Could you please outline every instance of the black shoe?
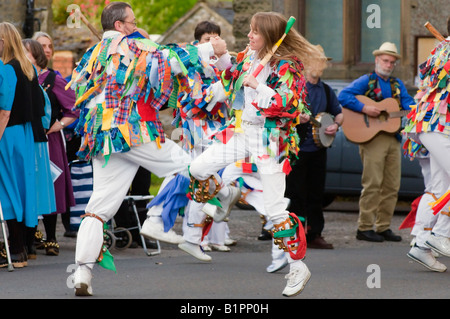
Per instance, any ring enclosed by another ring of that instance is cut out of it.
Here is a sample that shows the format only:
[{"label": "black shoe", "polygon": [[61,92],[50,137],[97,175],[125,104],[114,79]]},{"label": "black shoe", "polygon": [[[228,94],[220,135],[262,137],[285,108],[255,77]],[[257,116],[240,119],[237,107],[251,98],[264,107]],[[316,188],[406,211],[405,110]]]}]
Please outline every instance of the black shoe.
[{"label": "black shoe", "polygon": [[75,238],[77,237],[77,231],[67,230],[69,231],[65,231],[64,236],[64,237]]},{"label": "black shoe", "polygon": [[356,238],[359,240],[363,240],[373,242],[382,242],[384,241],[384,237],[376,233],[372,230],[364,231],[357,230]]},{"label": "black shoe", "polygon": [[263,228],[260,235],[259,235],[257,239],[260,240],[271,240],[272,238],[272,237],[271,233],[267,230]]},{"label": "black shoe", "polygon": [[393,233],[390,229],[389,229],[382,232],[377,232],[377,234],[382,236],[386,241],[391,241],[398,242],[402,240],[402,237]]}]

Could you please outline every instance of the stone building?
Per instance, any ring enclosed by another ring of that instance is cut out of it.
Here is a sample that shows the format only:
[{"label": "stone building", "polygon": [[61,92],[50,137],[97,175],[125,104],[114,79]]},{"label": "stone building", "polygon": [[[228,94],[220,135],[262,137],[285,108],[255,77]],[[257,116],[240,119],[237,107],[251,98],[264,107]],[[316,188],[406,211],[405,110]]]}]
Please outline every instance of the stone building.
[{"label": "stone building", "polygon": [[349,82],[365,73],[371,72],[374,66],[372,51],[378,48],[385,41],[394,42],[403,57],[396,68],[394,75],[400,77],[409,88],[414,89],[418,66],[427,56],[437,41],[423,25],[428,21],[445,36],[447,35],[447,20],[450,16],[448,8],[448,0],[269,0],[233,0],[233,7],[235,14],[233,24],[236,48],[244,48],[247,43],[247,36],[251,16],[257,11],[276,11],[282,13],[287,17],[292,16],[296,17],[295,28],[312,43],[322,45],[327,55],[333,58],[328,69],[324,72],[324,78],[341,82]]},{"label": "stone building", "polygon": [[168,30],[156,40],[158,42],[162,44],[173,43],[185,43],[194,41],[194,29],[199,22],[207,20],[214,22],[221,27],[221,36],[227,43],[227,49],[234,50],[234,44],[235,40],[234,38],[232,21],[233,21],[234,12],[232,9],[231,3],[225,3],[212,7],[205,2],[198,2],[193,8],[182,17]]},{"label": "stone building", "polygon": [[[165,32],[161,38],[161,43],[174,42],[188,42],[193,40],[192,34],[195,24],[204,19],[211,19],[219,23],[223,29],[222,35],[227,41],[229,48],[234,51],[242,50],[248,42],[249,23],[252,15],[259,11],[276,11],[296,18],[295,28],[314,44],[321,44],[327,55],[333,58],[324,75],[324,79],[345,83],[373,70],[373,60],[372,51],[378,48],[383,41],[395,42],[403,58],[398,65],[394,74],[402,79],[409,88],[414,89],[418,66],[428,54],[437,41],[423,25],[428,21],[447,37],[448,0],[234,0],[230,2],[222,2],[218,0],[202,0],[194,8]],[[56,28],[52,24],[52,0],[14,0],[0,2],[0,21],[10,21],[22,32],[26,17],[27,4],[34,3],[35,31],[40,28],[54,37],[55,49],[64,53],[57,52],[53,62],[57,64],[61,54],[65,60],[72,55],[74,61],[91,45],[97,41],[90,31],[83,24],[76,32],[64,26]]]}]

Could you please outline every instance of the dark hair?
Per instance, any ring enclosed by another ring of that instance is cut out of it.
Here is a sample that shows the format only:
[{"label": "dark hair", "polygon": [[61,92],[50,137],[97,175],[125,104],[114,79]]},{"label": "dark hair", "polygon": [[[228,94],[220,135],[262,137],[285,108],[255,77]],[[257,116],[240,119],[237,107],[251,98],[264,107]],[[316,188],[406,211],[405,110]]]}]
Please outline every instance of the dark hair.
[{"label": "dark hair", "polygon": [[48,60],[45,54],[44,50],[42,46],[38,41],[31,39],[23,39],[22,42],[27,51],[29,51],[35,60],[38,67],[42,69],[46,68],[48,64]]},{"label": "dark hair", "polygon": [[194,38],[199,41],[201,39],[202,35],[206,33],[217,34],[220,36],[221,32],[221,30],[220,26],[210,21],[203,21],[198,24],[197,25],[194,32]]},{"label": "dark hair", "polygon": [[115,29],[114,24],[117,21],[123,21],[126,17],[126,9],[127,7],[131,9],[131,5],[125,2],[112,2],[106,6],[103,10],[101,16],[101,22],[103,31],[113,30]]}]

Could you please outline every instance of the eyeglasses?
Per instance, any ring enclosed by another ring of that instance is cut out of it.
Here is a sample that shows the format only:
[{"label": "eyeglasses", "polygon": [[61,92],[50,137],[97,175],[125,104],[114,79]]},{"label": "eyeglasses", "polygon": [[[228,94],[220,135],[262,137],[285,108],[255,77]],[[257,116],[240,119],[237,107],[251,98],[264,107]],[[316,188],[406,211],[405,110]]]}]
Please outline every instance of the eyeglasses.
[{"label": "eyeglasses", "polygon": [[386,59],[381,59],[379,60],[385,64],[388,64],[394,66],[398,65],[397,64],[397,61],[393,61]]},{"label": "eyeglasses", "polygon": [[131,22],[123,20],[118,20],[124,23],[129,23],[135,26],[136,27],[137,26],[137,22]]}]

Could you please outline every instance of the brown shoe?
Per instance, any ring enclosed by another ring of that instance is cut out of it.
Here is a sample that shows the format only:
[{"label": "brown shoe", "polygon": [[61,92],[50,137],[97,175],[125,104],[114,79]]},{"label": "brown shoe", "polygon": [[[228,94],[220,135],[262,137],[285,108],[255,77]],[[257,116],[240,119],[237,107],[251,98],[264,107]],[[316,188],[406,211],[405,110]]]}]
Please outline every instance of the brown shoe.
[{"label": "brown shoe", "polygon": [[53,256],[58,256],[59,254],[59,244],[55,241],[46,241],[45,244],[46,255]]},{"label": "brown shoe", "polygon": [[326,242],[324,238],[320,236],[319,236],[314,239],[314,240],[307,242],[307,248],[318,249],[334,249],[333,245],[327,242]]}]

